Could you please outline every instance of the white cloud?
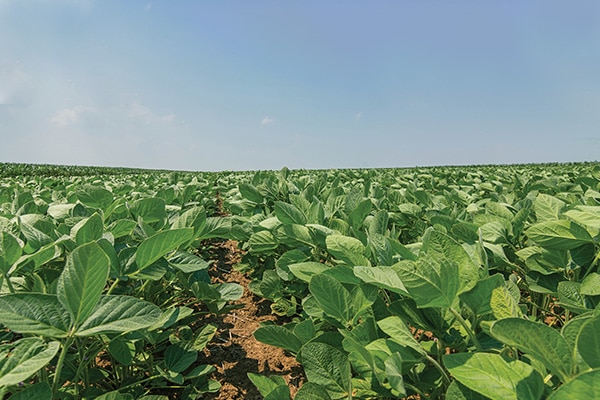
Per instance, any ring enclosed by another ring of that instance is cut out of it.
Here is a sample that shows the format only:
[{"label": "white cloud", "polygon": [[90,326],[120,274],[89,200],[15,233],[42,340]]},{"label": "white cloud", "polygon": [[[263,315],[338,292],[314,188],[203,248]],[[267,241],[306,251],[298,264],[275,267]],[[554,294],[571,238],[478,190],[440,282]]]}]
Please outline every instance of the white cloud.
[{"label": "white cloud", "polygon": [[149,12],[152,8],[153,7],[152,3],[147,3],[149,4],[146,4],[144,8],[146,12]]},{"label": "white cloud", "polygon": [[359,120],[362,118],[362,112],[359,112],[355,114],[354,119],[358,121]]},{"label": "white cloud", "polygon": [[32,90],[31,78],[25,71],[21,63],[17,62],[10,65],[8,64],[0,64],[0,105],[22,105],[28,102],[28,99]]},{"label": "white cloud", "polygon": [[271,124],[275,121],[275,119],[268,116],[266,116],[262,119],[261,123],[262,125],[266,125]]},{"label": "white cloud", "polygon": [[173,113],[162,114],[154,112],[153,110],[137,101],[135,101],[128,105],[126,110],[127,114],[130,118],[137,119],[149,124],[156,123],[165,123],[174,122],[176,119],[176,115]]},{"label": "white cloud", "polygon": [[79,105],[69,109],[58,110],[51,118],[49,122],[56,126],[61,127],[72,125],[80,121],[83,113],[96,111],[93,107]]}]

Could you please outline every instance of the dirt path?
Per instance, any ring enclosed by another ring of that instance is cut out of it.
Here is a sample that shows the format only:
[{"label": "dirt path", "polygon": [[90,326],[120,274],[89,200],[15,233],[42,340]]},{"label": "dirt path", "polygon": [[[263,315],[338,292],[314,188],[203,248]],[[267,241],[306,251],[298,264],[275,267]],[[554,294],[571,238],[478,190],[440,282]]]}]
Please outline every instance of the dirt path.
[{"label": "dirt path", "polygon": [[211,259],[216,260],[210,272],[214,282],[232,282],[240,284],[244,289],[243,297],[235,302],[240,308],[220,316],[212,316],[205,322],[217,325],[218,332],[205,350],[199,362],[214,365],[217,369],[213,377],[223,385],[218,393],[203,395],[203,399],[221,400],[238,399],[252,400],[263,398],[247,376],[248,371],[269,376],[280,375],[288,382],[292,395],[296,393],[304,378],[301,367],[294,357],[286,353],[281,349],[266,345],[256,340],[253,335],[261,322],[277,320],[276,316],[272,315],[269,302],[254,295],[248,288],[250,279],[232,267],[240,261],[242,253],[236,241],[224,241],[222,242],[213,242],[211,246],[214,255]]}]

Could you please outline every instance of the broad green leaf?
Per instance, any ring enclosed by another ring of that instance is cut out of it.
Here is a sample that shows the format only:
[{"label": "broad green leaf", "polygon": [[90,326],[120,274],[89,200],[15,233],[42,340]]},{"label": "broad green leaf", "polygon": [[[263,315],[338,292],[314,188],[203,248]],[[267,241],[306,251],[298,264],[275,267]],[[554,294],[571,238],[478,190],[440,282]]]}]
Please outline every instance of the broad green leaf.
[{"label": "broad green leaf", "polygon": [[558,292],[559,304],[563,307],[573,312],[580,314],[591,310],[593,308],[587,306],[586,298],[581,293],[581,283],[569,281],[562,281],[558,283]]},{"label": "broad green leaf", "polygon": [[477,392],[472,390],[455,380],[454,380],[447,389],[446,394],[446,400],[489,400],[489,397],[483,395]]},{"label": "broad green leaf", "polygon": [[402,369],[402,356],[398,353],[393,353],[384,361],[385,369],[385,374],[388,381],[391,387],[395,392],[396,396],[406,396],[406,392],[404,384],[403,374]]},{"label": "broad green leaf", "polygon": [[362,242],[356,238],[340,235],[330,235],[326,237],[327,251],[334,257],[345,262],[351,266],[361,265],[364,266],[370,266],[370,262],[364,255],[366,249]]},{"label": "broad green leaf", "polygon": [[166,217],[166,207],[165,202],[162,198],[154,197],[137,199],[130,207],[130,210],[136,219],[141,218],[146,223],[150,224],[159,222],[163,222]]},{"label": "broad green leaf", "polygon": [[596,296],[600,295],[600,274],[593,272],[588,275],[581,283],[580,293],[583,295],[592,296]]},{"label": "broad green leaf", "polygon": [[130,235],[134,230],[138,223],[130,219],[121,219],[112,223],[107,227],[107,231],[112,233],[115,239],[116,239]]},{"label": "broad green leaf", "polygon": [[354,274],[364,282],[367,283],[372,284],[378,287],[383,288],[402,295],[407,295],[408,293],[394,268],[388,267],[376,267],[354,266]]},{"label": "broad green leaf", "polygon": [[459,289],[459,270],[457,264],[453,261],[445,259],[439,262],[429,257],[421,256],[417,262],[409,261],[402,261],[394,265],[394,267],[408,292],[419,308],[433,307],[442,308],[447,308],[451,307],[455,300]]},{"label": "broad green leaf", "polygon": [[40,382],[27,387],[23,390],[13,395],[8,399],[12,400],[52,400],[52,391],[50,385],[46,382]]},{"label": "broad green leaf", "polygon": [[207,219],[206,210],[202,207],[194,207],[188,210],[187,210],[180,215],[171,227],[175,229],[188,228],[193,228],[196,236],[205,228]]},{"label": "broad green leaf", "polygon": [[80,245],[95,241],[101,238],[104,230],[104,227],[102,218],[98,213],[94,213],[93,215],[88,218],[81,221],[74,226],[71,230],[71,235],[74,237],[77,244]]},{"label": "broad green leaf", "polygon": [[139,269],[142,270],[170,252],[176,249],[181,245],[189,241],[192,237],[193,233],[193,229],[189,228],[185,228],[181,229],[173,229],[159,232],[143,241],[136,250],[136,263]]},{"label": "broad green leaf", "polygon": [[536,214],[537,222],[551,221],[559,219],[566,205],[565,202],[553,196],[548,195],[540,192],[536,198],[533,203],[535,214]]},{"label": "broad green leaf", "polygon": [[61,303],[70,313],[76,327],[88,317],[99,300],[106,283],[108,277],[110,260],[98,244],[94,242],[90,242],[77,248],[68,256],[66,264],[58,280],[57,290],[58,298]]},{"label": "broad green leaf", "polygon": [[72,324],[72,320],[69,313],[60,302],[56,295],[35,293],[19,293],[0,296],[0,322],[11,330],[18,333],[31,334],[57,338],[66,337]]},{"label": "broad green leaf", "polygon": [[202,351],[214,336],[218,330],[217,326],[212,324],[208,324],[196,333],[192,346],[193,349],[197,351]]},{"label": "broad green leaf", "polygon": [[9,232],[4,232],[0,231],[0,272],[7,273],[13,264],[21,257],[22,253],[22,249],[16,237]]},{"label": "broad green leaf", "polygon": [[268,231],[260,231],[252,234],[250,238],[247,243],[251,253],[269,253],[276,249],[279,244],[278,240],[274,237],[272,233]]},{"label": "broad green leaf", "polygon": [[240,193],[244,199],[249,200],[255,203],[263,203],[263,197],[255,186],[249,183],[242,183],[238,185]]},{"label": "broad green leaf", "polygon": [[258,328],[254,333],[254,337],[259,341],[266,344],[282,348],[296,355],[304,343],[291,331],[283,326],[273,325],[266,325]]},{"label": "broad green leaf", "polygon": [[276,216],[282,223],[287,224],[295,224],[304,225],[307,223],[306,216],[295,206],[291,204],[279,201],[275,201],[274,211]]},{"label": "broad green leaf", "polygon": [[298,391],[295,396],[293,400],[331,400],[331,398],[325,389],[325,388],[318,384],[313,382],[305,382]]},{"label": "broad green leaf", "polygon": [[309,286],[310,291],[321,307],[324,313],[334,318],[343,324],[348,325],[352,320],[354,316],[354,308],[351,294],[348,291],[337,279],[323,274],[312,276]]},{"label": "broad green leaf", "polygon": [[331,268],[322,263],[314,262],[301,262],[303,263],[290,264],[289,268],[293,275],[302,280],[309,283],[313,276],[321,273]]},{"label": "broad green leaf", "polygon": [[207,217],[205,225],[194,234],[204,241],[204,239],[219,238],[226,238],[230,235],[232,228],[232,221],[230,217]]},{"label": "broad green leaf", "polygon": [[[463,300],[476,315],[485,315],[493,312],[491,305],[494,291],[497,288],[503,288],[505,285],[503,276],[500,274],[496,274],[479,281],[475,287],[469,291],[460,295],[461,300]],[[511,312],[509,316],[512,316],[512,309]]]},{"label": "broad green leaf", "polygon": [[196,360],[198,354],[196,350],[184,348],[178,344],[175,344],[170,346],[165,350],[164,357],[165,366],[169,372],[170,371],[180,373],[182,372],[192,365]]},{"label": "broad green leaf", "polygon": [[540,399],[544,392],[544,384],[540,375],[529,364],[516,360],[509,362],[505,361],[500,355],[485,353],[458,353],[443,356],[444,364],[454,378],[467,387],[492,399],[505,400],[519,400],[523,399],[534,400]]},{"label": "broad green leaf", "polygon": [[574,209],[566,211],[564,215],[568,218],[581,225],[584,226],[590,230],[590,231],[595,233],[591,236],[596,236],[600,230],[600,206],[585,206],[577,205]]},{"label": "broad green leaf", "polygon": [[462,293],[471,289],[476,285],[479,279],[479,267],[472,259],[464,248],[456,240],[445,234],[436,230],[430,232],[426,250],[426,254],[441,264],[444,259],[451,260],[458,266],[459,286],[457,294]]},{"label": "broad green leaf", "polygon": [[102,333],[127,332],[138,330],[151,326],[160,318],[161,312],[159,308],[153,304],[128,296],[103,296],[89,317],[80,327],[76,333],[76,336],[88,336],[97,335]]},{"label": "broad green leaf", "polygon": [[184,251],[176,250],[173,255],[169,257],[168,261],[169,265],[185,273],[192,273],[201,270],[205,270],[209,268],[210,264],[202,258],[194,254]]},{"label": "broad green leaf", "polygon": [[554,373],[564,382],[568,381],[574,372],[574,368],[573,351],[566,340],[562,337],[558,331],[544,324],[520,318],[507,318],[495,322],[491,327],[490,331],[492,336],[498,340],[509,346],[515,347],[526,354],[535,358],[543,362],[547,369]]},{"label": "broad green leaf", "polygon": [[372,203],[370,199],[367,199],[360,202],[350,213],[348,217],[350,225],[355,229],[359,229],[362,225],[366,218],[369,214],[372,207]]},{"label": "broad green leaf", "polygon": [[15,385],[21,382],[25,381],[40,369],[46,366],[54,357],[57,353],[60,347],[60,343],[55,341],[46,343],[40,338],[24,338],[11,343],[0,345],[0,387]]},{"label": "broad green leaf", "polygon": [[127,366],[131,365],[136,353],[135,343],[121,338],[117,338],[110,341],[108,346],[108,350],[111,356],[119,363],[123,365]]},{"label": "broad green leaf", "polygon": [[417,340],[416,340],[406,324],[402,319],[396,316],[391,316],[377,322],[377,324],[382,331],[391,337],[394,341],[403,346],[407,346],[424,355],[426,355],[426,353]]},{"label": "broad green leaf", "polygon": [[337,399],[347,397],[351,387],[351,371],[350,364],[347,357],[344,353],[332,346],[324,343],[316,342],[311,342],[302,347],[300,352],[299,359],[304,369],[308,381],[315,383],[323,387],[332,399]]},{"label": "broad green leaf", "polygon": [[600,314],[588,320],[582,327],[577,338],[577,348],[581,356],[591,368],[600,368]]},{"label": "broad green leaf", "polygon": [[96,186],[85,185],[77,186],[76,191],[77,197],[80,202],[90,207],[95,208],[99,208],[104,210],[108,208],[111,204],[113,200],[113,195],[111,192],[104,188]]},{"label": "broad green leaf", "polygon": [[501,286],[492,289],[489,303],[492,313],[496,319],[500,319],[514,317],[522,317],[522,313],[519,307],[518,301],[513,297],[506,286],[505,284]]},{"label": "broad green leaf", "polygon": [[586,399],[596,399],[600,398],[600,369],[594,369],[578,376],[574,379],[558,388],[558,389],[548,397],[548,400],[563,400]]},{"label": "broad green leaf", "polygon": [[587,243],[594,242],[587,230],[574,222],[566,220],[559,220],[555,221],[548,221],[534,224],[525,231],[529,239],[541,246],[552,249],[565,250],[572,249]]},{"label": "broad green leaf", "polygon": [[287,397],[280,397],[280,399],[288,399],[290,394],[289,393],[289,389],[285,380],[280,376],[276,375],[269,377],[249,372],[248,371],[247,375],[250,380],[256,386],[260,393],[265,399],[271,395],[271,397],[275,391],[278,395],[279,393],[280,387],[285,387],[287,390]]},{"label": "broad green leaf", "polygon": [[389,213],[385,210],[380,210],[375,213],[372,219],[368,223],[368,229],[369,235],[380,234],[385,236],[388,229]]}]

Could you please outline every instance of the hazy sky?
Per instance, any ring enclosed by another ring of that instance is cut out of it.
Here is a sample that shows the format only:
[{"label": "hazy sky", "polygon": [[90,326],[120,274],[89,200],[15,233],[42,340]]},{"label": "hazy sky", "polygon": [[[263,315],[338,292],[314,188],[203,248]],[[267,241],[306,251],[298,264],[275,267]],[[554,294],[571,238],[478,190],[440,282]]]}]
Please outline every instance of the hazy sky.
[{"label": "hazy sky", "polygon": [[373,1],[332,0],[272,1],[0,0],[0,161],[198,170],[234,170],[296,168],[397,167],[429,165],[591,161],[600,159],[600,1],[529,0]]}]

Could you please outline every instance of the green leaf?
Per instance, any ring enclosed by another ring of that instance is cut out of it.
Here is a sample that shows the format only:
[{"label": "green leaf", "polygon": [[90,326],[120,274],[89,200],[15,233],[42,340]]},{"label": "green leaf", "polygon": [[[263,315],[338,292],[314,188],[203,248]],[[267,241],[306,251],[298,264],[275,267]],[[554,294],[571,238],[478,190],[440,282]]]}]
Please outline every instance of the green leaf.
[{"label": "green leaf", "polygon": [[491,335],[498,340],[509,346],[515,347],[521,351],[543,362],[547,369],[558,376],[564,382],[568,381],[573,374],[574,366],[573,351],[566,340],[562,337],[558,331],[544,324],[520,318],[507,318],[494,322],[490,329]]},{"label": "green leaf", "polygon": [[385,374],[388,381],[391,387],[396,393],[396,395],[401,396],[406,396],[406,392],[404,384],[402,369],[402,358],[400,354],[396,352],[391,355],[384,361],[385,369]]},{"label": "green leaf", "polygon": [[417,262],[409,261],[402,261],[394,265],[394,267],[407,290],[419,308],[434,307],[443,308],[447,308],[451,307],[456,298],[459,288],[459,272],[458,265],[453,261],[445,259],[440,263],[430,257],[422,256]]},{"label": "green leaf", "polygon": [[355,229],[359,229],[362,225],[366,218],[369,214],[372,208],[373,204],[369,198],[360,202],[350,213],[348,217],[350,225]]},{"label": "green leaf", "polygon": [[18,333],[33,334],[49,337],[61,338],[66,336],[72,324],[72,320],[69,313],[59,301],[56,295],[36,293],[19,293],[0,296],[0,321],[11,330]]},{"label": "green leaf", "polygon": [[249,183],[242,183],[238,185],[240,193],[244,199],[248,200],[255,203],[263,203],[263,197],[255,186]]},{"label": "green leaf", "polygon": [[193,349],[197,351],[202,351],[214,336],[218,330],[217,326],[212,324],[208,324],[201,329],[195,336],[192,346]]},{"label": "green leaf", "polygon": [[544,384],[540,375],[529,364],[516,360],[509,362],[505,361],[500,355],[484,353],[458,353],[443,356],[444,364],[453,377],[468,388],[493,399],[504,400],[519,400],[523,399],[536,400],[542,397],[544,390]]},{"label": "green leaf", "polygon": [[358,265],[367,266],[371,265],[369,261],[364,255],[366,249],[360,240],[355,238],[337,234],[326,236],[326,241],[327,251],[334,257],[345,262],[350,266],[354,266]]},{"label": "green leaf", "polygon": [[555,221],[548,221],[535,224],[525,231],[529,239],[541,246],[552,249],[566,250],[575,248],[587,243],[592,243],[593,239],[586,229],[572,221],[564,220],[559,220]]},{"label": "green leaf", "polygon": [[600,315],[596,315],[587,321],[582,327],[577,338],[577,348],[582,357],[591,368],[600,368],[600,335],[598,334],[600,331]]},{"label": "green leaf", "polygon": [[165,351],[164,356],[165,367],[170,371],[180,373],[184,371],[196,361],[197,357],[197,351],[188,349],[181,346],[177,344],[169,346]]},{"label": "green leaf", "polygon": [[[290,396],[289,389],[286,382],[282,377],[277,375],[269,377],[249,372],[248,371],[247,375],[251,382],[256,386],[260,393],[265,399],[270,396],[274,399],[278,398],[273,396],[275,393],[280,396],[283,394],[283,397],[279,397],[279,399],[289,399]],[[285,391],[280,392],[282,386],[287,390],[287,397]]]},{"label": "green leaf", "polygon": [[125,332],[133,331],[145,328],[150,326],[157,322],[161,315],[160,309],[156,306],[148,302],[127,296],[103,296],[94,310],[87,320],[82,323],[75,336],[88,336],[97,335],[102,333]]},{"label": "green leaf", "polygon": [[390,267],[375,267],[355,266],[353,269],[356,276],[366,283],[372,284],[378,287],[383,288],[402,295],[407,295],[408,293],[394,268]]},{"label": "green leaf", "polygon": [[186,251],[176,250],[173,255],[169,257],[168,261],[169,265],[185,273],[191,273],[202,270],[207,270],[210,266],[210,264],[202,258],[194,254],[190,253]]},{"label": "green leaf", "polygon": [[323,387],[332,399],[338,399],[347,396],[351,388],[351,371],[350,364],[347,357],[344,353],[332,346],[324,343],[316,342],[311,342],[302,347],[300,352],[299,359],[304,368],[305,373],[309,382],[315,383]]},{"label": "green leaf", "polygon": [[23,390],[11,396],[8,400],[52,400],[52,391],[50,385],[46,382],[39,382],[41,383],[34,384],[27,387]]},{"label": "green leaf", "polygon": [[592,296],[596,296],[600,295],[600,274],[593,272],[588,275],[581,283],[580,293],[583,295]]},{"label": "green leaf", "polygon": [[113,195],[111,192],[104,188],[96,186],[84,185],[80,185],[76,187],[76,192],[78,200],[82,203],[90,207],[95,208],[99,208],[104,210],[112,203],[113,199]]},{"label": "green leaf", "polygon": [[108,277],[110,260],[98,244],[94,242],[90,242],[77,248],[68,256],[66,264],[58,280],[57,289],[58,298],[61,303],[70,313],[76,327],[89,316],[99,300],[106,283]]},{"label": "green leaf", "polygon": [[189,228],[185,228],[181,229],[173,229],[159,232],[143,241],[136,250],[136,263],[139,269],[142,270],[170,252],[176,249],[181,245],[188,242],[192,237],[193,233],[193,229]]},{"label": "green leaf", "polygon": [[102,218],[98,213],[94,213],[93,215],[88,218],[84,219],[75,225],[71,230],[71,234],[75,239],[77,245],[82,245],[86,243],[95,241],[101,238],[104,230],[104,226]]},{"label": "green leaf", "polygon": [[313,382],[305,382],[298,391],[295,395],[294,400],[331,400],[331,398],[327,392],[325,388],[318,384]]},{"label": "green leaf", "polygon": [[331,268],[322,263],[314,262],[303,262],[299,263],[291,264],[288,266],[293,275],[302,280],[306,282],[310,282],[313,276],[321,273]]},{"label": "green leaf", "polygon": [[293,224],[306,225],[307,221],[306,217],[298,208],[291,204],[279,201],[275,201],[274,211],[276,216],[282,223],[287,224]]},{"label": "green leaf", "polygon": [[252,234],[250,238],[247,243],[249,248],[250,252],[255,253],[270,253],[278,247],[279,243],[272,233],[268,231],[260,231]]},{"label": "green leaf", "polygon": [[162,198],[154,197],[144,198],[136,200],[130,207],[130,210],[136,219],[141,218],[144,222],[149,224],[159,222],[163,222],[166,217],[166,207],[165,202]]},{"label": "green leaf", "polygon": [[600,369],[595,369],[584,373],[567,383],[566,383],[548,397],[548,400],[562,400],[585,399],[596,399],[600,398]]},{"label": "green leaf", "polygon": [[483,395],[477,392],[472,390],[455,380],[454,380],[447,389],[446,394],[446,400],[489,400],[489,397]]},{"label": "green leaf", "polygon": [[13,264],[21,257],[22,253],[22,249],[16,237],[8,232],[4,232],[0,231],[0,272],[7,273],[10,269]]},{"label": "green leaf", "polygon": [[46,366],[54,357],[57,353],[60,347],[60,343],[53,341],[46,344],[42,338],[24,338],[11,343],[0,345],[0,387],[16,385],[20,382],[25,381],[40,369]]},{"label": "green leaf", "polygon": [[115,239],[130,235],[134,230],[138,223],[130,219],[121,219],[112,223],[107,227],[107,231],[112,233]]},{"label": "green leaf", "polygon": [[[462,299],[476,315],[485,315],[493,312],[491,304],[494,291],[497,288],[504,288],[505,285],[503,276],[500,274],[496,274],[479,281],[475,287],[469,291],[460,295],[461,301]],[[508,316],[513,316],[512,311]]]},{"label": "green leaf", "polygon": [[581,283],[569,281],[560,281],[557,288],[559,301],[558,304],[565,308],[578,314],[587,312],[593,308],[587,306],[586,298],[580,293]]},{"label": "green leaf", "polygon": [[457,294],[465,292],[473,288],[477,283],[479,279],[479,266],[473,260],[462,246],[454,238],[436,230],[430,232],[426,250],[426,254],[441,264],[445,260],[452,260],[458,267],[458,282],[459,286]]},{"label": "green leaf", "polygon": [[382,331],[391,337],[394,341],[403,346],[409,347],[421,354],[426,355],[425,350],[420,345],[408,328],[405,322],[400,318],[396,316],[391,316],[377,322],[377,324]]},{"label": "green leaf", "polygon": [[136,353],[135,343],[131,341],[125,340],[121,338],[117,338],[110,341],[108,346],[108,350],[111,356],[119,363],[123,365],[127,366],[131,365]]},{"label": "green leaf", "polygon": [[351,322],[354,316],[354,308],[351,294],[348,291],[337,279],[324,274],[320,274],[312,277],[308,288],[321,307],[324,313],[334,318],[346,326]]},{"label": "green leaf", "polygon": [[282,348],[294,354],[298,353],[303,344],[301,340],[291,331],[283,326],[275,325],[266,325],[258,328],[254,333],[254,337],[259,341],[266,344]]},{"label": "green leaf", "polygon": [[538,222],[558,220],[561,214],[565,207],[565,202],[553,196],[548,195],[540,192],[536,198],[533,203],[534,209],[536,216]]}]

